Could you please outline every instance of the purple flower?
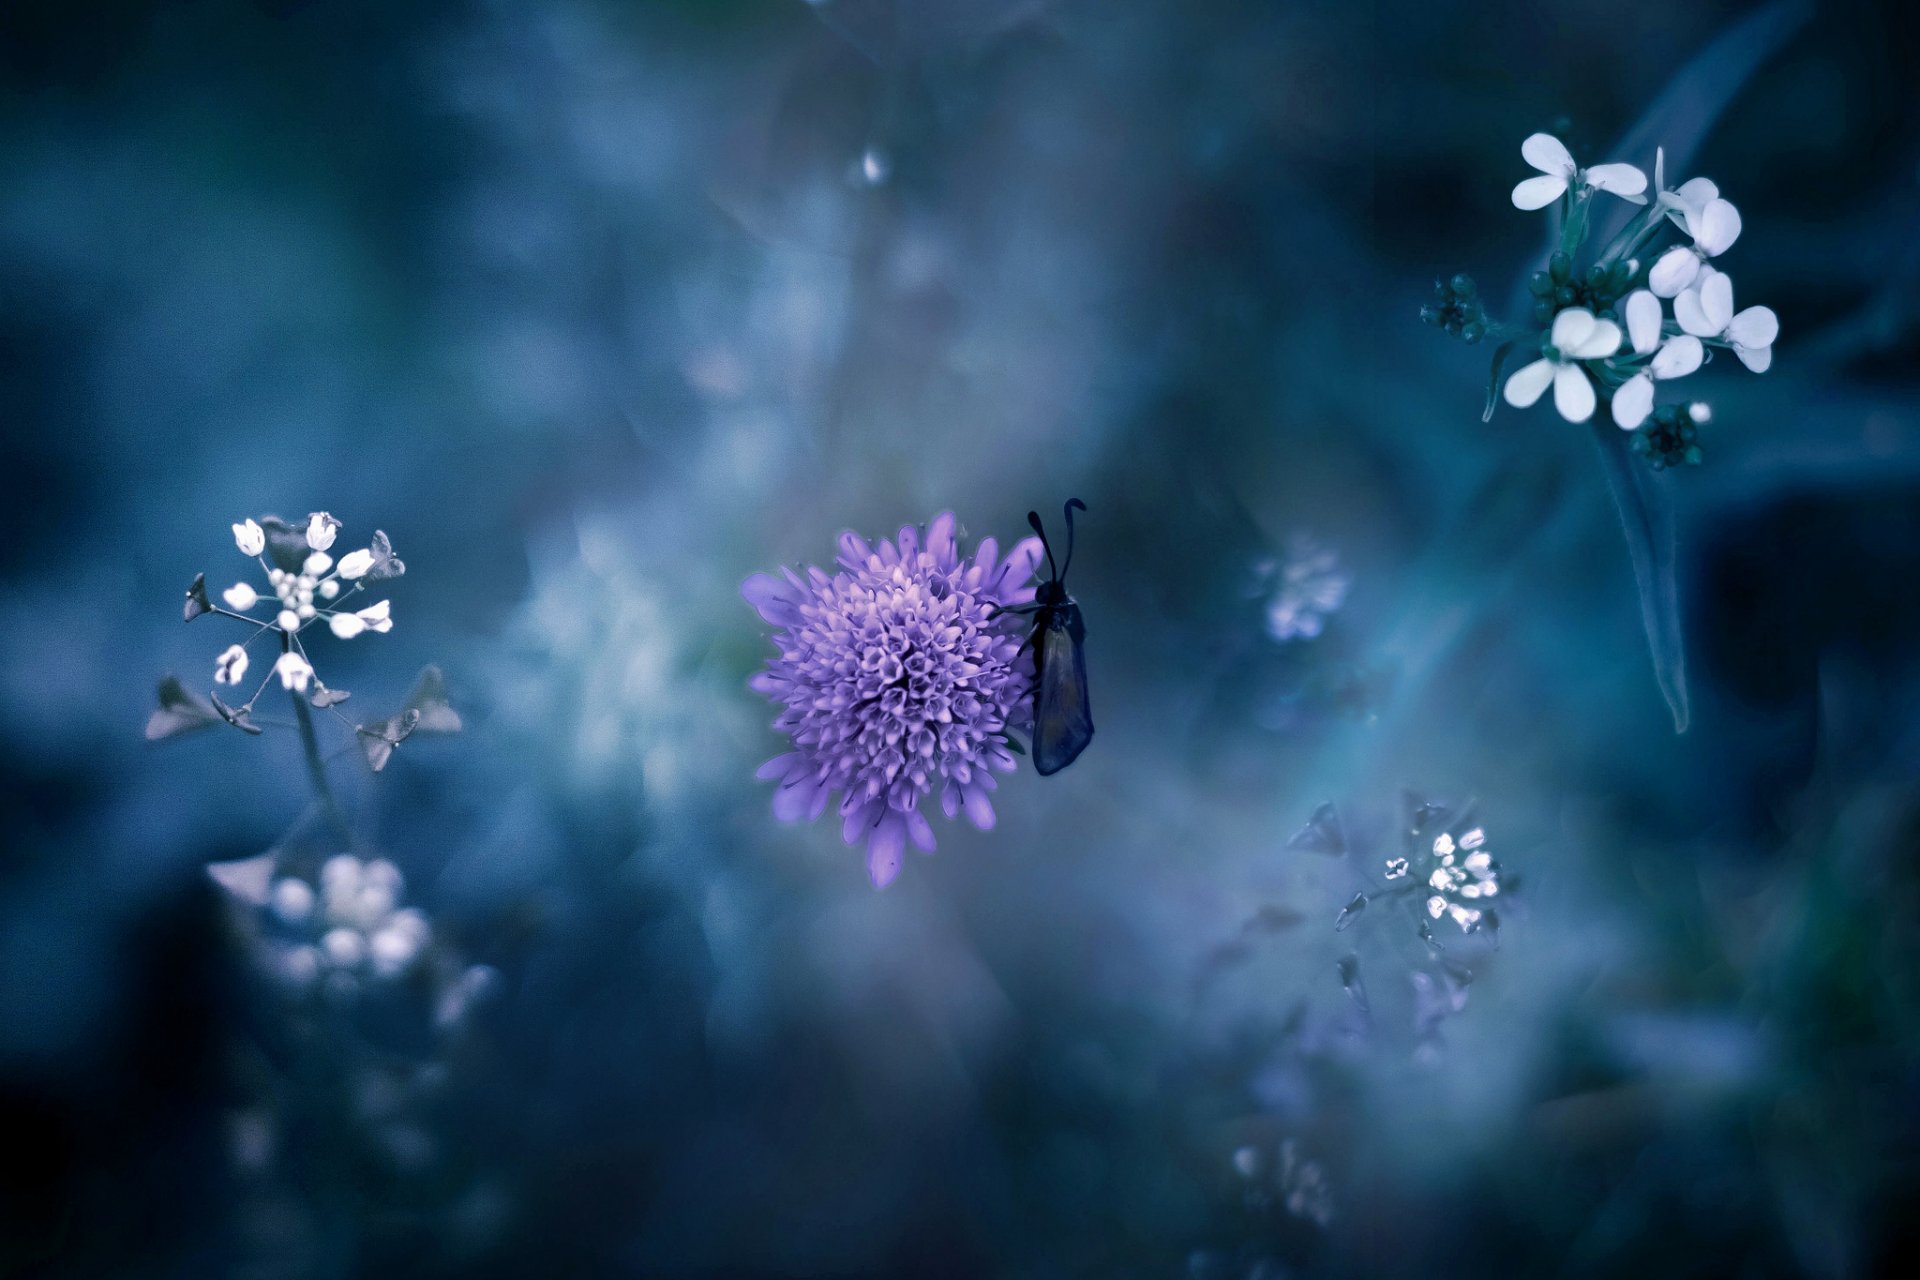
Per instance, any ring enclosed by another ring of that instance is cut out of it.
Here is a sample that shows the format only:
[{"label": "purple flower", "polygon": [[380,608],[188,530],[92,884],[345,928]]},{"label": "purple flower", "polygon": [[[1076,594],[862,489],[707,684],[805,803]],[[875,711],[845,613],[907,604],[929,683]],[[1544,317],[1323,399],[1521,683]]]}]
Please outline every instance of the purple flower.
[{"label": "purple flower", "polygon": [[795,749],[764,764],[757,776],[780,781],[772,809],[782,821],[815,820],[837,790],[846,843],[866,837],[868,870],[876,887],[886,886],[898,873],[907,840],[930,852],[936,840],[919,803],[939,785],[942,809],[950,819],[962,810],[983,831],[994,825],[992,770],[1011,771],[1017,764],[1007,745],[1008,729],[1031,722],[1032,661],[1023,650],[1024,620],[999,611],[1033,601],[1032,578],[1043,552],[1038,538],[1023,539],[1002,562],[994,538],[982,539],[970,560],[959,556],[952,512],[936,516],[923,541],[914,525],[874,548],[850,531],[840,535],[839,571],[831,576],[810,566],[804,580],[783,567],[783,579],[757,573],[743,583],[742,594],[775,630],[778,654],[750,684],[781,707],[773,727],[791,737]]}]

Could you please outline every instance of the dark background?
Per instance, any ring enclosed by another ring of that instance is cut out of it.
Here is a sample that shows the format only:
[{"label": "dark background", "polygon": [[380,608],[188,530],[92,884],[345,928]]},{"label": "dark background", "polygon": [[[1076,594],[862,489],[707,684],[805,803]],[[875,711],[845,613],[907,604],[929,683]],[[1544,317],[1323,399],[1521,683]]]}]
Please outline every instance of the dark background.
[{"label": "dark background", "polygon": [[[0,823],[0,1276],[1874,1275],[1898,1264],[1920,1181],[1920,729],[1920,406],[1915,394],[1920,34],[1904,4],[1769,9],[1774,51],[1737,76],[1744,4],[1053,3],[1048,0],[15,4],[0,17]],[[1100,737],[1069,772],[1008,779],[991,834],[937,822],[942,848],[877,895],[833,824],[781,826],[752,770],[780,748],[746,682],[766,648],[739,581],[781,563],[829,563],[841,527],[876,536],[947,509],[1005,543],[1070,493],[1088,502],[1077,568]],[[1542,223],[1510,207],[1521,137],[1544,127],[1595,160],[1643,121],[1656,139],[1687,135],[1746,223],[1724,266],[1783,323],[1773,371],[1757,379],[1721,360],[1686,386],[1715,406],[1703,466],[1669,477],[1696,723],[1677,738],[1651,675],[1626,549],[1587,433],[1542,408],[1479,422],[1486,358],[1417,323],[1432,277],[1465,269],[1501,299],[1542,247]],[[400,548],[394,633],[329,648],[325,673],[374,707],[439,662],[468,732],[406,747],[379,778],[337,761],[359,835],[401,866],[446,955],[489,967],[495,991],[460,1037],[413,1036],[284,1005],[206,864],[258,854],[306,803],[293,734],[141,740],[160,674],[206,689],[219,620],[179,625],[181,588],[238,572],[229,523],[322,508]],[[1390,827],[1405,788],[1476,807],[1517,891],[1441,1035],[1419,981],[1434,971],[1407,918],[1331,930],[1355,870],[1286,844],[1326,800],[1361,834]],[[1245,584],[1298,531],[1337,549],[1352,589],[1320,639],[1274,645]],[[1325,1181],[1327,1221],[1262,1183],[1282,1143]],[[1351,952],[1372,996],[1363,1013],[1335,974]],[[397,1110],[376,1085],[399,1074],[419,1085]]]}]

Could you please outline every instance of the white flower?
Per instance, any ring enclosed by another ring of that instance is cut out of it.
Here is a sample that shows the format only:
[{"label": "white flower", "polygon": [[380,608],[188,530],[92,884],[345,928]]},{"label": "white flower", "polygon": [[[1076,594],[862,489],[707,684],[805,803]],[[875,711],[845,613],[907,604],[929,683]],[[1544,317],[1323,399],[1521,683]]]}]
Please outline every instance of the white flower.
[{"label": "white flower", "polygon": [[1779,326],[1776,314],[1766,306],[1751,307],[1736,314],[1733,308],[1733,290],[1731,277],[1716,271],[1699,287],[1685,291],[1674,300],[1675,317],[1686,332],[1699,338],[1724,338],[1744,365],[1756,373],[1767,371],[1772,358],[1771,347],[1777,337]]},{"label": "white flower", "polygon": [[1436,895],[1429,898],[1426,905],[1430,917],[1438,919],[1446,910],[1448,905],[1444,897]]},{"label": "white flower", "polygon": [[1611,403],[1611,413],[1616,424],[1627,431],[1641,426],[1652,411],[1655,380],[1668,380],[1688,375],[1697,370],[1704,361],[1704,350],[1698,338],[1687,334],[1677,335],[1661,343],[1662,310],[1658,299],[1650,290],[1637,290],[1628,297],[1624,307],[1630,341],[1635,352],[1641,354],[1656,352],[1646,368],[1631,378],[1616,391]]},{"label": "white flower", "polygon": [[299,630],[301,625],[301,620],[297,612],[291,609],[282,609],[276,616],[276,624],[282,631],[295,632]]},{"label": "white flower", "polygon": [[235,611],[244,612],[251,609],[258,601],[259,597],[254,588],[245,583],[238,583],[224,591],[222,597],[226,604]]},{"label": "white flower", "polygon": [[1599,320],[1585,308],[1569,308],[1555,315],[1542,358],[1516,371],[1507,380],[1504,393],[1507,402],[1517,408],[1527,408],[1538,400],[1551,382],[1554,388],[1556,408],[1567,421],[1586,422],[1596,409],[1597,397],[1587,373],[1579,361],[1609,357],[1619,349],[1622,334],[1613,321]]},{"label": "white flower", "polygon": [[258,556],[265,550],[265,532],[253,519],[249,518],[243,522],[232,526],[236,544],[242,553],[249,556]]},{"label": "white flower", "polygon": [[275,663],[274,669],[284,689],[305,693],[315,673],[306,659],[296,652],[289,651],[281,655]]},{"label": "white flower", "polygon": [[325,552],[333,545],[341,523],[327,512],[316,512],[311,514],[306,533],[307,544],[314,551]]},{"label": "white flower", "polygon": [[[1716,195],[1699,204],[1687,203],[1670,215],[1678,219],[1694,242],[1690,245],[1674,245],[1656,261],[1649,274],[1649,287],[1660,297],[1674,297],[1695,284],[1706,261],[1725,252],[1739,236],[1742,225],[1740,216],[1734,205]],[[1702,182],[1710,189],[1712,184],[1703,179],[1695,179],[1687,186]]]},{"label": "white flower", "polygon": [[302,574],[315,580],[325,575],[333,566],[334,562],[331,556],[322,551],[315,551],[308,556],[302,565]]},{"label": "white flower", "polygon": [[355,614],[345,613],[337,613],[328,618],[328,624],[333,634],[338,638],[345,640],[352,639],[366,630],[366,623]]},{"label": "white flower", "polygon": [[338,581],[330,579],[317,584],[316,591],[320,598],[327,600],[331,600],[338,596],[341,589]]},{"label": "white flower", "polygon": [[286,877],[279,880],[273,888],[271,902],[274,913],[283,921],[289,924],[296,924],[304,920],[311,914],[314,903],[314,895],[311,886],[305,881],[296,877]]},{"label": "white flower", "polygon": [[1645,203],[1646,175],[1634,166],[1620,163],[1593,166],[1583,171],[1577,166],[1568,150],[1556,137],[1543,133],[1534,133],[1522,143],[1522,157],[1544,176],[1522,180],[1512,191],[1512,201],[1517,208],[1524,210],[1540,209],[1560,198],[1576,182],[1589,189],[1604,190],[1635,203]]},{"label": "white flower", "polygon": [[1384,874],[1386,879],[1395,879],[1407,876],[1409,869],[1409,860],[1405,858],[1394,858],[1387,861]]},{"label": "white flower", "polygon": [[393,625],[390,616],[390,600],[381,600],[375,604],[358,611],[356,615],[365,625],[367,629],[377,633],[385,633],[391,631]]},{"label": "white flower", "polygon": [[239,644],[229,646],[217,659],[215,678],[216,683],[233,685],[238,683],[244,676],[249,664],[248,655]]},{"label": "white flower", "polygon": [[338,576],[348,580],[356,580],[365,575],[373,565],[374,559],[372,551],[364,548],[347,554],[339,560],[337,568]]}]

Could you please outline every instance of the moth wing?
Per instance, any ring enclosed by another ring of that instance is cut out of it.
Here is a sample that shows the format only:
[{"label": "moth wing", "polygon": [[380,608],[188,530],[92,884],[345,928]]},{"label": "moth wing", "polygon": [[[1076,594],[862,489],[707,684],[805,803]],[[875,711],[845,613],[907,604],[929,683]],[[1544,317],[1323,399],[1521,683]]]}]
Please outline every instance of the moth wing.
[{"label": "moth wing", "polygon": [[1047,625],[1035,636],[1038,683],[1035,696],[1035,721],[1032,739],[1032,754],[1038,774],[1051,775],[1073,762],[1089,743],[1093,735],[1083,651],[1064,626]]}]

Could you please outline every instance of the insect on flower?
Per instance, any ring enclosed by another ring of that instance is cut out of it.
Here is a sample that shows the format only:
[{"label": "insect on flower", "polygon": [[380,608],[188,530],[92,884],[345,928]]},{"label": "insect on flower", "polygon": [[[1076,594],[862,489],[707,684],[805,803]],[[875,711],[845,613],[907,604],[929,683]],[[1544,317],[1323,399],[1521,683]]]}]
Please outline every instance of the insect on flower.
[{"label": "insect on flower", "polygon": [[1070,765],[1090,742],[1094,732],[1090,711],[1084,653],[1085,628],[1080,606],[1067,593],[1063,581],[1072,561],[1074,545],[1073,510],[1087,510],[1077,497],[1064,504],[1064,517],[1070,537],[1065,561],[1057,567],[1038,513],[1030,510],[1028,520],[1045,548],[1052,577],[1040,584],[1034,605],[1013,612],[1033,614],[1033,627],[1026,643],[1032,648],[1036,672],[1032,751],[1036,771],[1046,777]]}]

